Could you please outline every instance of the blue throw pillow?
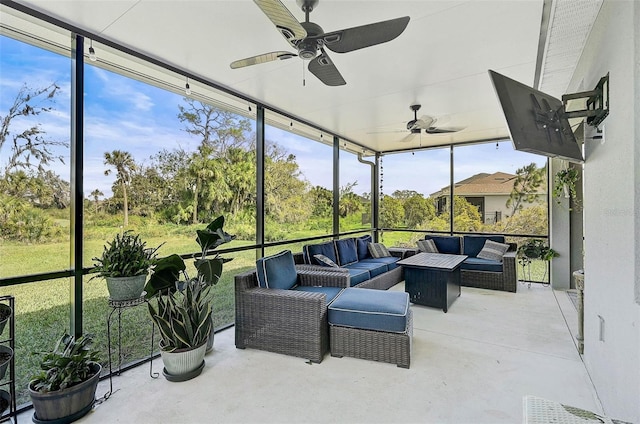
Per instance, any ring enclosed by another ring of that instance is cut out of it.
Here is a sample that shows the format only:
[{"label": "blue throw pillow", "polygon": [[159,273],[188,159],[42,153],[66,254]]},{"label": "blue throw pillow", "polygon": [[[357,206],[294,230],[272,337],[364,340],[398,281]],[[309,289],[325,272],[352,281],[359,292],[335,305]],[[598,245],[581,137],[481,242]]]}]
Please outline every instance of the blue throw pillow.
[{"label": "blue throw pillow", "polygon": [[358,260],[366,259],[371,257],[368,249],[368,245],[373,241],[371,235],[366,235],[356,239],[357,247],[357,256]]},{"label": "blue throw pillow", "polygon": [[433,240],[436,246],[439,253],[452,254],[460,254],[461,250],[461,238],[457,236],[431,236],[427,235],[424,240]]},{"label": "blue throw pillow", "polygon": [[337,251],[339,263],[342,266],[350,264],[358,261],[358,257],[356,241],[354,238],[347,238],[345,239],[336,240],[334,243]]},{"label": "blue throw pillow", "polygon": [[303,254],[307,263],[317,265],[324,265],[319,261],[314,257],[317,254],[321,254],[332,260],[333,262],[338,263],[337,256],[335,251],[335,247],[333,241],[318,244],[306,245],[303,248]]},{"label": "blue throw pillow", "polygon": [[275,255],[262,258],[256,261],[258,283],[260,287],[265,288],[283,289],[288,290],[295,286],[297,282],[297,274],[293,256],[290,250],[285,250]]}]

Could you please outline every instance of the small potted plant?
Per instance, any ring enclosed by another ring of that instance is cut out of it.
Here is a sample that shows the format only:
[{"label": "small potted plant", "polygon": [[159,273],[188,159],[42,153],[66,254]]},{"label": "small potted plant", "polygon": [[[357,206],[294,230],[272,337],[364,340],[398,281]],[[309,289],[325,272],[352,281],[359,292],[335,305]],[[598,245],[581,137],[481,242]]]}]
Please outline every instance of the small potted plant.
[{"label": "small potted plant", "polygon": [[156,253],[160,246],[156,248],[147,248],[146,243],[136,234],[129,230],[121,234],[117,234],[114,239],[105,245],[101,256],[93,258],[94,266],[91,272],[105,278],[111,301],[121,301],[140,298],[142,294],[149,271],[156,257]]},{"label": "small potted plant", "polygon": [[[533,260],[551,261],[554,257],[558,257],[560,254],[550,247],[541,239],[527,239],[522,245],[518,246],[517,253],[518,263],[522,266],[523,274],[525,274],[525,268],[529,266],[529,287],[531,284],[531,268],[530,266]],[[542,276],[543,284],[548,286],[548,283],[543,283],[547,276],[548,268],[546,265],[544,268],[544,275]]]},{"label": "small potted plant", "polygon": [[578,169],[574,167],[570,167],[559,171],[554,175],[553,196],[555,197],[558,204],[562,203],[561,198],[568,198],[575,203],[573,204],[579,207],[576,186],[577,182],[580,178],[580,174]]},{"label": "small potted plant", "polygon": [[89,334],[76,338],[65,333],[58,341],[53,351],[45,353],[40,364],[41,372],[35,376],[28,384],[28,390],[35,410],[34,417],[34,422],[72,422],[83,416],[91,410],[95,399],[95,394],[102,367],[98,362],[98,352],[91,347],[94,336]]},{"label": "small potted plant", "polygon": [[517,250],[517,254],[520,259],[531,261],[529,260],[538,259],[546,261],[550,261],[553,257],[558,257],[559,255],[555,250],[548,246],[543,240],[539,239],[529,239],[519,246]]}]

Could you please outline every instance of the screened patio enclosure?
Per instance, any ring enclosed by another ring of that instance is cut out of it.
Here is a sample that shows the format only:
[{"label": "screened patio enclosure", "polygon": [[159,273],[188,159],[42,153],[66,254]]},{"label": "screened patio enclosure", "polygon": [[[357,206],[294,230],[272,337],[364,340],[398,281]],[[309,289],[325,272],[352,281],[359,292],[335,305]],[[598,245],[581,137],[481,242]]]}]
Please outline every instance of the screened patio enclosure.
[{"label": "screened patio enclosure", "polygon": [[[583,233],[588,245],[589,216],[550,196],[553,175],[567,163],[514,151],[486,71],[492,67],[558,96],[577,83],[573,74],[595,21],[618,18],[617,9],[601,1],[579,6],[580,16],[563,16],[564,2],[500,2],[501,15],[482,5],[453,5],[448,2],[383,2],[362,12],[362,2],[347,2],[338,16],[335,2],[322,2],[310,17],[330,30],[406,15],[412,17],[406,33],[378,48],[332,57],[348,82],[344,88],[327,87],[302,72],[301,62],[290,61],[238,71],[227,67],[236,58],[287,46],[253,2],[168,2],[158,9],[155,2],[99,2],[88,8],[84,2],[2,1],[2,111],[19,101],[21,90],[44,90],[37,120],[52,151],[46,161],[11,167],[9,143],[3,149],[2,177],[10,181],[2,192],[40,233],[15,229],[2,241],[0,275],[4,293],[15,294],[26,329],[43,320],[47,324],[36,345],[23,345],[24,351],[43,349],[63,331],[101,333],[108,310],[104,284],[86,275],[106,240],[126,228],[142,233],[150,246],[162,245],[159,254],[179,253],[188,259],[196,249],[194,231],[221,213],[227,218],[226,229],[239,237],[222,252],[234,260],[226,264],[223,281],[216,287],[217,326],[233,324],[232,275],[252,267],[256,258],[285,249],[299,251],[303,243],[369,233],[387,245],[410,245],[425,234],[501,233],[519,241],[529,238],[547,239],[560,254],[547,275],[555,289],[571,287],[571,271],[583,267]],[[519,170],[531,164],[544,178],[534,191],[534,201],[506,205],[511,192],[486,185],[470,195],[455,194],[460,183],[502,173],[513,186]],[[444,125],[465,128],[455,133],[408,138],[403,128],[412,117],[409,105],[417,104]],[[104,155],[118,151],[129,155],[132,165],[127,176]],[[572,19],[582,43],[570,43],[556,30]],[[426,28],[446,30],[452,24],[468,30],[455,37],[434,37]],[[605,403],[622,418],[636,414],[630,406],[611,400]],[[592,305],[586,331],[597,341],[595,312],[608,302]],[[441,58],[435,66],[431,55],[411,54],[418,40],[426,40],[421,47]],[[131,328],[148,319],[143,308],[131,312]],[[148,349],[130,349],[127,363],[148,357]],[[575,60],[561,72],[552,72],[556,63],[571,56]],[[141,329],[130,340],[146,340],[148,331]],[[184,25],[181,31],[156,31],[169,25]],[[429,195],[447,189],[449,194],[437,201]],[[454,50],[459,64],[444,67]],[[19,191],[18,180],[30,184],[28,191]],[[11,129],[17,132],[24,123],[16,118]],[[284,2],[301,20],[294,2]],[[585,188],[584,211],[591,201]],[[592,372],[601,369],[595,355]],[[598,173],[590,181],[605,182]],[[233,48],[222,40],[233,37]],[[36,263],[24,258],[47,258]],[[39,187],[54,187],[53,194]],[[39,296],[47,301],[27,301]],[[98,344],[105,349],[104,334]]]}]

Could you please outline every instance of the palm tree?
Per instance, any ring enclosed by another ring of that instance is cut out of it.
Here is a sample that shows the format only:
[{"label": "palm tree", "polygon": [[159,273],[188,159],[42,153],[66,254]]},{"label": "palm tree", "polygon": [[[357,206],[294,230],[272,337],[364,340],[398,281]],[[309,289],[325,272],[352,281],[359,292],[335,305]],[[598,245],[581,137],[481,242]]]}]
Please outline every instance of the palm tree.
[{"label": "palm tree", "polygon": [[[131,173],[136,169],[136,165],[130,153],[118,150],[115,150],[110,153],[105,151],[104,160],[104,164],[113,166],[116,170],[116,179],[115,183],[121,185],[123,196],[124,221],[123,223],[124,227],[128,227],[128,206],[127,187],[131,179]],[[109,176],[112,171],[111,169],[107,169],[104,174]]]},{"label": "palm tree", "polygon": [[105,194],[98,189],[94,189],[90,194],[94,201],[95,212],[97,215],[98,209],[98,202],[100,197],[105,196],[103,195]]}]

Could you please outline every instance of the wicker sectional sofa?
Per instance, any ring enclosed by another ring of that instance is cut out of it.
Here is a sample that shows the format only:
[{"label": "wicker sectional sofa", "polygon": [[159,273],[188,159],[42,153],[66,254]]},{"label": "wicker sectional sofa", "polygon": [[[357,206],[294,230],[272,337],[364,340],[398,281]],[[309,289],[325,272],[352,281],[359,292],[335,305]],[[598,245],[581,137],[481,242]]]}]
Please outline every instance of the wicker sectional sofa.
[{"label": "wicker sectional sofa", "polygon": [[432,239],[440,253],[468,255],[468,258],[461,264],[461,285],[464,286],[512,292],[516,292],[517,285],[516,264],[516,252],[517,246],[509,242],[509,249],[504,255],[501,262],[478,258],[477,256],[484,246],[485,242],[489,240],[500,243],[505,243],[505,236],[483,236],[479,235],[451,236],[438,236],[426,235],[425,240]]},{"label": "wicker sectional sofa", "polygon": [[[386,290],[404,280],[403,269],[396,263],[402,258],[395,256],[373,258],[368,247],[372,240],[371,235],[354,238],[347,238],[316,244],[303,245],[303,252],[295,255],[295,259],[300,269],[331,271],[336,272],[346,272],[350,275],[350,287]],[[339,267],[328,266],[316,258],[315,255],[324,255]]]},{"label": "wicker sectional sofa", "polygon": [[[332,342],[336,350],[331,352],[336,356],[348,356],[394,363],[405,368],[409,368],[412,324],[408,295],[403,292],[385,292],[381,290],[361,290],[362,286],[369,284],[379,288],[401,280],[402,269],[397,267],[357,284],[358,289],[351,287],[351,275],[347,269],[309,264],[296,265],[291,251],[284,251],[274,255],[259,259],[256,263],[256,269],[235,276],[235,343],[237,348],[254,348],[304,358],[314,362],[321,362],[330,345],[330,323],[336,333]],[[358,301],[354,303],[348,300],[349,294],[345,295],[337,314],[347,314],[354,320],[352,324],[347,324],[339,318],[333,323],[329,318],[329,305],[351,290]],[[404,321],[400,328],[386,328],[387,317],[393,321],[400,314],[397,301],[403,302],[404,296],[406,306],[403,311]],[[370,328],[372,311],[379,313],[382,321]],[[368,341],[363,348],[359,342],[365,335]],[[368,326],[361,327],[362,317],[366,319]],[[373,346],[387,346],[382,352]],[[395,264],[395,260],[388,258],[386,262]],[[348,327],[346,334],[343,327]]]}]

